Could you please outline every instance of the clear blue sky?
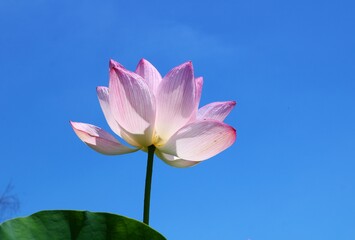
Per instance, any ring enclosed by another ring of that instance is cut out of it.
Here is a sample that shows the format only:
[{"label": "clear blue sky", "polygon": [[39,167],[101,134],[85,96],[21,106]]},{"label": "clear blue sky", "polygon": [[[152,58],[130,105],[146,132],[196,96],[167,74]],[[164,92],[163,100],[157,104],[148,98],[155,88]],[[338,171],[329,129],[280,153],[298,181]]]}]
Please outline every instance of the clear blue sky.
[{"label": "clear blue sky", "polygon": [[355,3],[351,1],[279,1],[206,1],[198,0],[164,1],[107,1],[1,0],[0,5],[0,123],[1,127],[0,146],[1,151],[0,190],[11,180],[22,206],[16,216],[23,216],[45,209],[84,209],[92,211],[106,211],[141,219],[146,161],[146,156],[143,152],[113,157],[103,156],[88,148],[76,137],[69,124],[69,120],[88,122],[109,130],[97,100],[95,87],[108,84],[108,60],[113,58],[133,70],[140,59],[144,57],[154,64],[163,75],[173,67],[188,60],[193,60],[196,75],[203,76],[205,81],[202,97],[202,105],[213,101],[236,100],[237,106],[225,121],[237,129],[238,135],[236,143],[226,151],[195,167],[187,169],[172,168],[156,158],[152,188],[151,225],[171,240],[221,239],[244,240],[355,239]]}]

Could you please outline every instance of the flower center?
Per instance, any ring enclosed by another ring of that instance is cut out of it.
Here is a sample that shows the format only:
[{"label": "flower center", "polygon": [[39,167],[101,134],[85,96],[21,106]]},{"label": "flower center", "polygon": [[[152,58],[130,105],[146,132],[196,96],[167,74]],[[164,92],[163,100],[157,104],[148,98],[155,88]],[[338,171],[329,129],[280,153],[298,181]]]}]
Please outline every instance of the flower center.
[{"label": "flower center", "polygon": [[152,144],[157,147],[164,145],[165,143],[164,139],[162,139],[159,135],[158,136],[156,132],[154,132],[153,137]]}]

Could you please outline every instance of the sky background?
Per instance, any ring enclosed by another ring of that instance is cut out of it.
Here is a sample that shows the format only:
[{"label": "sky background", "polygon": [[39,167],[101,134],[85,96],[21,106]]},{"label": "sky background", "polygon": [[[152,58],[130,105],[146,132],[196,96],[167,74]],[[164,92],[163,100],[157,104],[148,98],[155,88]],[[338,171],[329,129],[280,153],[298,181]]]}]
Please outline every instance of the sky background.
[{"label": "sky background", "polygon": [[110,131],[97,100],[95,87],[108,85],[108,62],[111,57],[133,71],[141,58],[147,58],[164,75],[172,68],[188,60],[193,60],[195,75],[205,77],[201,105],[216,101],[235,100],[238,104],[225,121],[236,128],[238,135],[236,143],[220,154],[192,168],[181,169],[170,167],[157,158],[154,167],[151,206],[151,226],[171,240],[221,239],[244,240],[314,240],[355,239],[355,6],[355,1],[311,1],[307,0],[291,1],[272,0],[230,1],[191,0],[171,1],[108,1],[0,0],[0,127],[0,186],[1,192],[11,180],[21,204],[20,210],[12,217],[25,216],[44,209],[77,209],[117,213],[140,220],[142,216],[146,155],[142,152],[112,157],[101,155],[90,149],[77,138],[69,124],[69,120],[91,123]]}]

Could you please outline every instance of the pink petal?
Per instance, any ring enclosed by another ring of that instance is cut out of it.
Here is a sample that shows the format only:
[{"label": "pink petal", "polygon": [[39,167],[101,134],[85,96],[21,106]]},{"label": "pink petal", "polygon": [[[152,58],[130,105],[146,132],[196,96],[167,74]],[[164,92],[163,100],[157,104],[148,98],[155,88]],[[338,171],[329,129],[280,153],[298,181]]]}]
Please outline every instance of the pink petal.
[{"label": "pink petal", "polygon": [[144,80],[138,75],[134,73],[118,67],[113,67],[110,72],[110,76],[109,91],[110,91],[109,98],[111,112],[115,119],[122,128],[134,136],[134,140],[142,146],[148,146],[152,144],[152,136],[154,128],[155,116],[155,101],[153,96]]},{"label": "pink petal", "polygon": [[143,78],[146,82],[152,93],[155,94],[158,87],[162,79],[161,75],[160,74],[154,66],[148,61],[144,59],[141,59],[137,66],[136,70],[135,72]]},{"label": "pink petal", "polygon": [[171,166],[177,167],[180,168],[191,167],[201,162],[195,161],[190,161],[178,158],[178,157],[168,154],[161,152],[157,149],[155,153],[156,153],[156,155],[166,163]]},{"label": "pink petal", "polygon": [[223,121],[231,111],[237,103],[234,101],[228,101],[226,102],[215,102],[204,106],[198,110],[197,119],[200,120],[212,119],[223,122]]},{"label": "pink petal", "polygon": [[112,116],[110,107],[109,102],[109,89],[106,87],[99,86],[96,90],[97,90],[97,93],[99,101],[101,107],[105,117],[110,127],[117,135],[121,136],[121,129],[120,127]]},{"label": "pink petal", "polygon": [[197,110],[200,102],[200,101],[202,93],[203,81],[203,77],[199,77],[195,79],[195,83],[196,97],[195,95],[196,99],[196,108]]},{"label": "pink petal", "polygon": [[171,70],[163,79],[158,88],[156,97],[157,101],[156,135],[157,138],[164,142],[179,129],[185,125],[190,119],[195,107],[195,83],[193,73],[192,62],[187,62]]},{"label": "pink petal", "polygon": [[230,126],[221,122],[213,120],[206,120],[204,121],[195,121],[183,127],[171,137],[167,143],[158,149],[162,152],[176,156],[179,158],[192,161],[202,161],[214,156],[227,148],[233,144],[236,138],[236,130]]},{"label": "pink petal", "polygon": [[100,153],[108,155],[116,155],[128,153],[133,152],[139,149],[132,149],[125,146],[118,142],[113,136],[102,129],[93,125],[84,123],[76,122],[70,122],[73,129],[79,138],[90,147]]},{"label": "pink petal", "polygon": [[125,68],[123,65],[111,59],[110,58],[109,65],[109,69],[116,67]]},{"label": "pink petal", "polygon": [[140,145],[136,142],[135,142],[133,138],[122,129],[121,128],[114,118],[111,112],[111,110],[109,102],[109,90],[107,87],[103,87],[99,86],[98,88],[97,86],[97,93],[100,104],[101,107],[107,122],[111,129],[119,136],[125,140],[125,141],[134,146],[138,146]]},{"label": "pink petal", "polygon": [[189,122],[191,122],[195,121],[197,117],[198,107],[200,102],[202,91],[203,82],[203,78],[201,77],[197,77],[199,78],[195,78],[195,108],[191,116],[191,118]]}]

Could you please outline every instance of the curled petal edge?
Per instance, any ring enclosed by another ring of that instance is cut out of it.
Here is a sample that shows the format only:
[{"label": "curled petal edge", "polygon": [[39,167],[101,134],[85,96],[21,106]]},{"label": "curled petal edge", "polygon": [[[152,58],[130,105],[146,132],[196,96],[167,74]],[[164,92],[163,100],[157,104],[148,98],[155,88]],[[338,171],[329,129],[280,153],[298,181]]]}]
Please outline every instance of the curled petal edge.
[{"label": "curled petal edge", "polygon": [[123,145],[118,141],[110,134],[102,129],[96,126],[90,124],[70,121],[71,126],[78,137],[86,144],[91,148],[100,153],[107,155],[119,155],[134,152],[140,149],[134,149],[127,147]]},{"label": "curled petal edge", "polygon": [[173,155],[167,154],[162,152],[157,149],[155,153],[155,154],[167,164],[174,167],[181,168],[185,168],[194,166],[201,162],[198,161],[191,161],[182,159],[177,157]]}]

